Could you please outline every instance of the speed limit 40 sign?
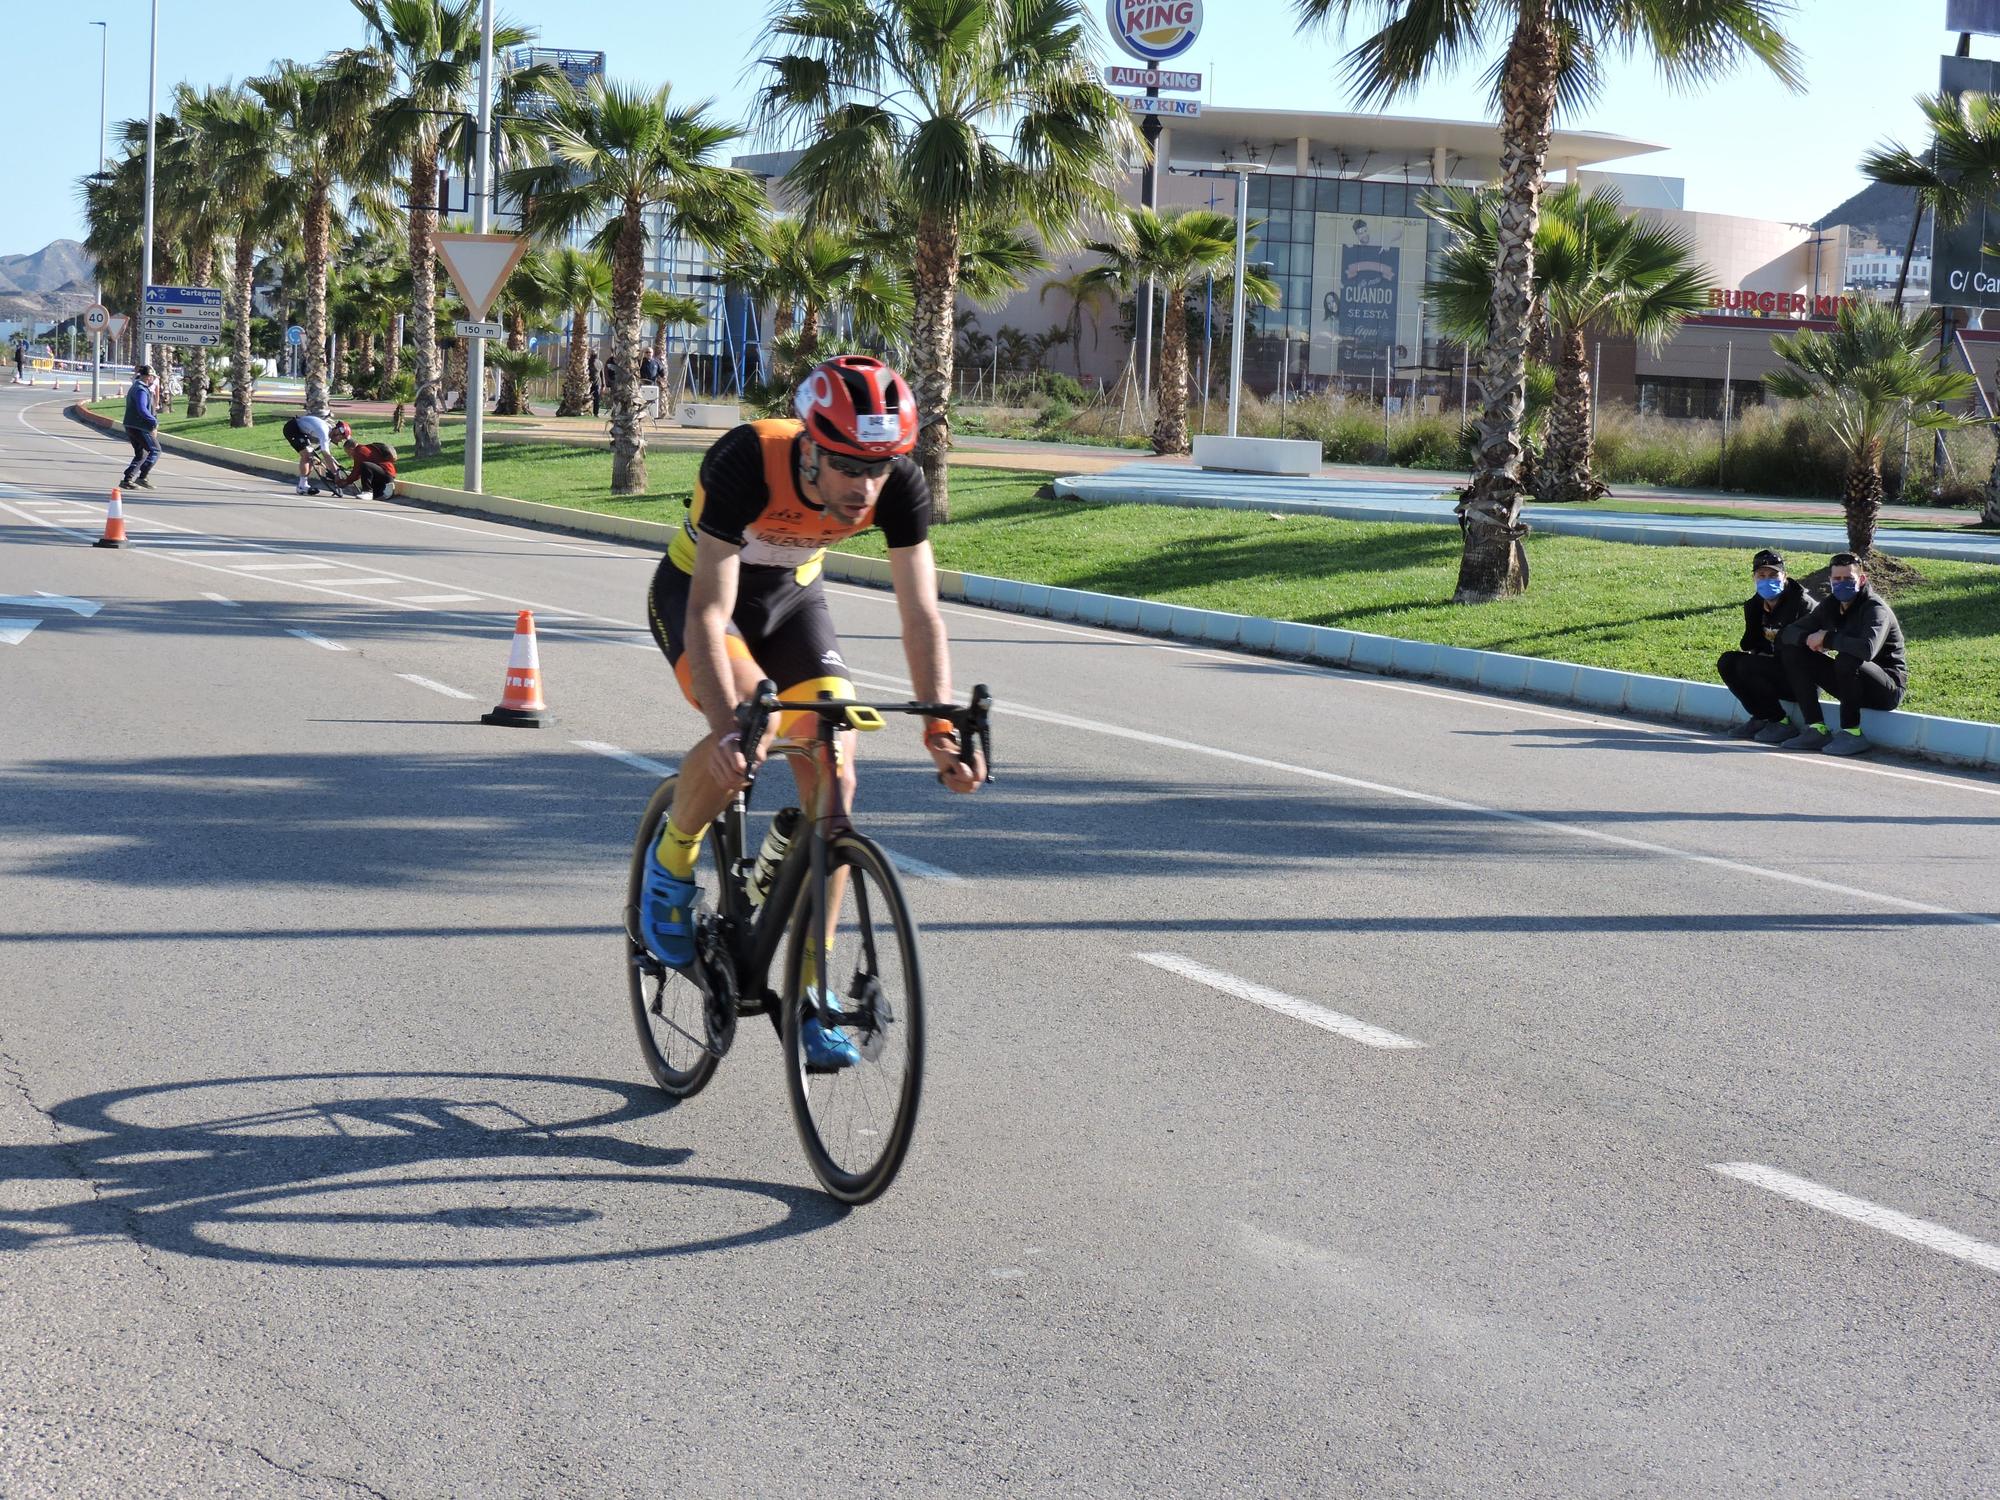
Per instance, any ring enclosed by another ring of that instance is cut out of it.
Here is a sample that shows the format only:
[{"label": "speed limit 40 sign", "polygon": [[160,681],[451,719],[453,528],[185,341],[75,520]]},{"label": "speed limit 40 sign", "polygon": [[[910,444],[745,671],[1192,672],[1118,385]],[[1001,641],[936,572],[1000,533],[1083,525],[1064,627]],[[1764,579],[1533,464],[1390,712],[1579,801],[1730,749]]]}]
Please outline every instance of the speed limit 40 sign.
[{"label": "speed limit 40 sign", "polygon": [[93,332],[102,332],[108,328],[109,316],[108,309],[101,304],[93,304],[82,314],[85,328]]}]

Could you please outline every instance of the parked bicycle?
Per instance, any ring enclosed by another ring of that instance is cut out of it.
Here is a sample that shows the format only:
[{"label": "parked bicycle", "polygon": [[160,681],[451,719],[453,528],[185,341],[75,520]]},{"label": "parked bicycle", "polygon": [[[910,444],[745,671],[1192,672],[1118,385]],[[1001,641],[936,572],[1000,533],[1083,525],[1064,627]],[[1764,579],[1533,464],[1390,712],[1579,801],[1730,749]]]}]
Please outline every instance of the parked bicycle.
[{"label": "parked bicycle", "polygon": [[[880,848],[853,826],[842,788],[840,730],[879,730],[887,713],[952,721],[962,763],[972,766],[976,747],[991,779],[990,694],[982,684],[964,707],[935,703],[867,704],[849,700],[783,701],[767,679],[736,713],[743,746],[759,745],[772,713],[813,714],[812,739],[778,744],[774,751],[811,755],[819,768],[813,809],[783,808],[760,848],[747,841],[747,814],[758,768],[716,822],[706,842],[715,871],[716,904],[697,918],[695,961],[683,970],[660,965],[639,938],[638,911],[646,858],[674,801],[676,777],[660,782],[642,816],[631,864],[624,924],[629,997],[646,1064],[659,1087],[676,1098],[688,1098],[705,1086],[734,1040],[739,1017],[770,1014],[778,1027],[792,1113],[811,1169],[828,1192],[848,1204],[866,1203],[890,1186],[909,1148],[921,1091],[924,1043],[923,992],[916,931],[897,873]],[[861,1062],[834,1070],[808,1064],[801,1030],[807,1018],[847,1030]],[[768,972],[784,940],[782,987],[772,990]]]}]

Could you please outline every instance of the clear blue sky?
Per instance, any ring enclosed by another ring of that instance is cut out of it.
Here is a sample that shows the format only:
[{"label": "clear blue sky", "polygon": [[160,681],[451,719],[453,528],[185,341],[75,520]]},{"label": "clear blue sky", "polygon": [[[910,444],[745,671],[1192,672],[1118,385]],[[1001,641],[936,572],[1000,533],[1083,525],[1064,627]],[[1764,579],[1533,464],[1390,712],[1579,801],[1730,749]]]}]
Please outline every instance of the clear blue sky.
[{"label": "clear blue sky", "polygon": [[[1884,136],[1916,139],[1918,119],[1910,98],[1937,85],[1937,59],[1954,41],[1942,31],[1945,0],[1803,0],[1791,29],[1805,56],[1808,92],[1793,96],[1758,69],[1691,96],[1668,91],[1644,65],[1620,65],[1600,102],[1567,124],[1660,143],[1672,149],[1625,165],[1688,180],[1688,208],[1798,221],[1817,218],[1863,184],[1854,163]],[[11,62],[0,123],[0,254],[33,252],[53,238],[82,236],[74,179],[95,166],[99,67],[98,18],[111,23],[110,120],[144,116],[148,0],[9,0],[5,25]],[[500,13],[538,28],[546,45],[604,50],[616,77],[673,81],[683,95],[714,98],[736,115],[750,95],[745,70],[755,50],[763,6],[708,6],[681,0],[511,0]],[[360,41],[359,21],[344,0],[161,0],[161,97],[180,78],[203,84],[256,74],[281,55],[305,58]],[[1336,79],[1337,45],[1321,36],[1295,40],[1290,0],[1209,0],[1204,35],[1181,64],[1214,74],[1216,105],[1316,109],[1352,107]],[[1396,107],[1396,113],[1475,119],[1488,113],[1473,74],[1430,86]],[[2000,39],[1975,39],[1978,55],[2000,55]]]}]

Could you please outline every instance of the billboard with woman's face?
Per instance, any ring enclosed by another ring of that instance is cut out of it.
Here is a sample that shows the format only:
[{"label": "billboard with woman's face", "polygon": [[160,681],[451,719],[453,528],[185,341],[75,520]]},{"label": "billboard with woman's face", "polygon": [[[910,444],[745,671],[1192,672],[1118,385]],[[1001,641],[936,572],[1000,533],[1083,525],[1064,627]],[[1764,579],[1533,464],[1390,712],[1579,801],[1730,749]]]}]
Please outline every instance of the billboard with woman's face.
[{"label": "billboard with woman's face", "polygon": [[1427,221],[1419,218],[1323,213],[1316,215],[1312,277],[1313,320],[1308,368],[1315,375],[1366,375],[1382,373],[1392,359],[1399,371],[1421,347]]}]

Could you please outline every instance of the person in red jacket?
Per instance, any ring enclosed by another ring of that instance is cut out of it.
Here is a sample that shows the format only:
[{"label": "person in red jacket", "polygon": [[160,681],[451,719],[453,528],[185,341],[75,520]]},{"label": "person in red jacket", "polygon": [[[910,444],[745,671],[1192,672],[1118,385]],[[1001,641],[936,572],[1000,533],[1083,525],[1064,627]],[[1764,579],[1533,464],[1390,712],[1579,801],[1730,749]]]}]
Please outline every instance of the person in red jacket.
[{"label": "person in red jacket", "polygon": [[367,489],[376,500],[392,498],[395,492],[396,452],[390,445],[378,443],[362,443],[350,435],[343,445],[351,468],[337,480],[344,486]]}]

